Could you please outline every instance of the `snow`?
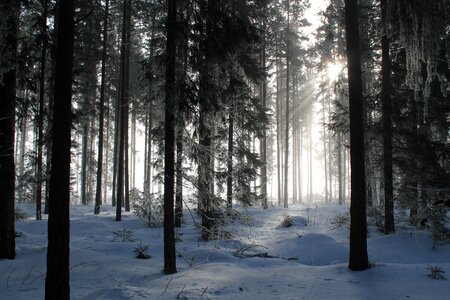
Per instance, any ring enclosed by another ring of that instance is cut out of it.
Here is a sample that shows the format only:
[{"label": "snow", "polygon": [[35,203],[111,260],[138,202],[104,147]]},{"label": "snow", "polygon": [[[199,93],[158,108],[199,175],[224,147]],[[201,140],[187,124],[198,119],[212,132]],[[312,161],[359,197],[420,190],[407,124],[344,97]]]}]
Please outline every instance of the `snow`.
[{"label": "snow", "polygon": [[[101,215],[94,216],[92,207],[75,206],[71,207],[71,299],[322,299],[450,299],[450,285],[448,281],[429,278],[428,266],[440,266],[448,278],[450,273],[450,245],[439,246],[434,248],[430,233],[409,228],[400,228],[396,234],[384,236],[373,227],[369,228],[368,250],[372,268],[362,272],[352,272],[347,268],[348,252],[348,228],[344,225],[335,229],[333,218],[347,213],[349,207],[321,203],[292,205],[289,209],[271,208],[265,211],[259,208],[239,209],[239,217],[225,227],[224,239],[207,242],[199,240],[200,235],[189,213],[185,213],[185,222],[178,232],[177,253],[178,274],[163,275],[163,228],[148,228],[133,213],[123,213],[123,222],[114,221],[115,208],[103,206]],[[17,238],[17,258],[13,260],[0,260],[0,299],[43,299],[46,262],[46,221],[36,221],[31,218],[17,223],[17,230],[23,234]],[[148,246],[152,258],[145,260],[135,258],[134,250],[139,245]],[[279,226],[288,214],[292,219],[292,227]],[[21,207],[32,217],[33,207]]]}]

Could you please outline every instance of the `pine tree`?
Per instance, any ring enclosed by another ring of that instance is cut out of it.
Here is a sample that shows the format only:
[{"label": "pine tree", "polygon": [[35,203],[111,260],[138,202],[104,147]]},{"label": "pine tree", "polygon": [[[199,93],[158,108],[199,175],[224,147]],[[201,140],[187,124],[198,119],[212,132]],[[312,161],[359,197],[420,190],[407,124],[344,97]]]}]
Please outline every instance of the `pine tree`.
[{"label": "pine tree", "polygon": [[45,299],[70,299],[69,274],[69,237],[70,233],[69,226],[70,182],[70,158],[71,136],[71,109],[72,87],[72,74],[74,39],[74,16],[75,8],[73,0],[59,1],[58,12],[58,21],[57,48],[56,57],[54,101],[52,156],[49,201],[48,236],[47,265],[47,271],[45,283]]},{"label": "pine tree", "polygon": [[382,99],[383,121],[383,143],[384,165],[384,203],[385,211],[384,232],[387,234],[395,231],[394,218],[393,182],[392,151],[392,113],[391,80],[390,44],[387,32],[387,13],[386,0],[380,0],[382,29],[381,45],[382,57]]},{"label": "pine tree", "polygon": [[109,8],[109,0],[105,0],[105,8],[103,24],[102,45],[102,53],[101,76],[99,114],[99,125],[98,148],[97,175],[96,183],[96,191],[94,213],[99,215],[102,202],[102,186],[103,164],[103,156],[104,148],[103,150],[104,127],[105,92],[106,82],[106,71],[107,49],[107,36],[108,30]]},{"label": "pine tree", "polygon": [[0,37],[0,44],[5,51],[0,59],[2,67],[7,66],[0,72],[0,176],[0,258],[14,259],[16,254],[15,249],[15,229],[14,218],[15,196],[15,172],[14,149],[15,123],[16,81],[16,68],[13,64],[17,62],[17,40],[19,17],[19,3],[16,1],[4,0],[0,2],[0,9],[2,17],[0,21],[0,31],[4,37]]},{"label": "pine tree", "polygon": [[165,105],[165,117],[164,130],[165,134],[164,143],[164,270],[165,274],[172,274],[177,272],[176,268],[175,245],[174,206],[174,183],[175,153],[175,118],[176,96],[175,71],[176,47],[177,15],[177,0],[168,0],[167,31],[166,62],[166,82]]},{"label": "pine tree", "polygon": [[348,70],[349,97],[350,105],[350,144],[351,166],[351,201],[350,214],[351,218],[350,237],[350,247],[349,268],[352,270],[364,270],[369,267],[367,249],[366,202],[365,179],[364,131],[363,110],[363,103],[361,73],[361,64],[359,38],[358,0],[345,0],[345,20]]}]

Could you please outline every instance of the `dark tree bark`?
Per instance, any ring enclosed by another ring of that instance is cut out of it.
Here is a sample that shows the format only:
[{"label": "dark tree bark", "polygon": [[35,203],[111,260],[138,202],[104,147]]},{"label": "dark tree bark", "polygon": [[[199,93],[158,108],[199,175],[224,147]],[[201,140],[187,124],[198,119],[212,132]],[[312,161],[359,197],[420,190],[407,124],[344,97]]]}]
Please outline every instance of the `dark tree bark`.
[{"label": "dark tree bark", "polygon": [[367,249],[367,235],[365,175],[364,134],[362,82],[361,75],[361,62],[360,53],[358,0],[345,0],[345,18],[346,38],[349,92],[350,112],[350,148],[351,170],[351,199],[350,214],[351,218],[350,233],[350,244],[349,267],[352,270],[364,270],[369,268]]},{"label": "dark tree bark", "polygon": [[177,22],[176,15],[177,13],[176,0],[168,0],[167,32],[166,61],[165,114],[165,122],[164,126],[165,134],[165,146],[164,153],[165,157],[164,174],[164,270],[165,274],[172,274],[177,272],[176,267],[175,235],[174,218],[174,177],[175,155],[175,120],[174,116],[176,97],[175,68],[176,50],[176,40]]},{"label": "dark tree bark", "polygon": [[[119,152],[119,148],[120,126],[120,113],[121,109],[120,102],[120,94],[118,99],[116,99],[115,108],[115,112],[114,131],[114,135],[113,158],[113,167],[112,172],[113,170],[112,179],[112,196],[111,203],[112,201],[112,206],[116,206],[117,186],[118,161]],[[119,94],[120,92],[120,87],[119,89]]]},{"label": "dark tree bark", "polygon": [[71,111],[73,55],[74,41],[74,0],[66,0],[59,3],[58,12],[59,16],[58,20],[57,47],[56,58],[53,121],[52,160],[49,197],[48,239],[47,262],[47,271],[45,283],[45,299],[70,299],[69,274],[69,215],[70,193],[70,159],[71,137]]},{"label": "dark tree bark", "polygon": [[390,45],[389,39],[387,35],[387,15],[386,0],[380,0],[381,9],[382,35],[381,45],[382,57],[382,101],[383,123],[383,141],[384,145],[383,149],[384,161],[384,204],[385,208],[384,231],[387,235],[395,231],[393,193],[393,182],[392,149],[392,111],[391,88],[391,67],[389,51]]},{"label": "dark tree bark", "polygon": [[44,118],[45,84],[46,62],[46,53],[48,45],[47,28],[48,2],[47,0],[42,0],[43,9],[42,18],[42,26],[41,33],[42,37],[41,52],[40,64],[39,87],[39,108],[37,120],[38,124],[37,150],[36,175],[36,220],[42,220],[42,183],[44,178],[43,169],[43,142],[44,144],[43,136]]},{"label": "dark tree bark", "polygon": [[230,108],[229,117],[228,140],[228,147],[227,170],[227,215],[231,216],[232,208],[233,183],[233,143],[234,125],[234,121],[233,110],[235,109],[232,104],[232,107]]},{"label": "dark tree bark", "polygon": [[105,97],[106,75],[107,46],[108,21],[109,17],[109,0],[105,0],[105,11],[103,24],[102,45],[102,54],[101,77],[100,93],[99,122],[98,151],[97,170],[95,203],[94,210],[94,214],[99,214],[102,203],[102,190],[103,156],[103,148],[104,126],[104,113]]},{"label": "dark tree bark", "polygon": [[[10,70],[0,76],[0,178],[0,259],[14,259],[16,254],[15,249],[15,228],[14,219],[15,197],[15,171],[14,150],[15,128],[15,110],[16,88],[16,70],[12,65]],[[4,0],[0,2],[1,7],[8,9],[6,23],[8,28],[4,37],[8,53],[0,59],[11,59],[13,64],[17,56],[17,39],[19,19],[19,5],[17,1],[11,0]]]},{"label": "dark tree bark", "polygon": [[118,163],[117,185],[116,206],[116,221],[121,221],[121,211],[124,204],[124,198],[126,190],[127,171],[125,169],[125,151],[129,151],[126,148],[126,142],[128,133],[127,126],[129,95],[129,61],[131,13],[131,0],[124,0],[123,9],[123,16],[122,39],[120,63],[120,87],[119,100],[120,122],[119,142]]}]

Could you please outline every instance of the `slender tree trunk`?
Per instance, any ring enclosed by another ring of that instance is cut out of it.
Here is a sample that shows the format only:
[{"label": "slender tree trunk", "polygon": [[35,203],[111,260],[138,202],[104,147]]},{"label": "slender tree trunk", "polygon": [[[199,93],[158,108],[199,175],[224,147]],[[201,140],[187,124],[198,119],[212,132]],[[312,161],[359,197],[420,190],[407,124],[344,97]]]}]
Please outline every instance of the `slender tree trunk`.
[{"label": "slender tree trunk", "polygon": [[324,175],[325,183],[324,181],[325,193],[325,202],[327,203],[331,200],[329,199],[328,186],[328,172],[327,151],[327,130],[326,126],[327,122],[325,118],[325,97],[323,97],[322,100],[322,109],[323,129],[323,148],[324,168]]},{"label": "slender tree trunk", "polygon": [[28,89],[26,89],[24,98],[23,113],[21,117],[22,122],[21,123],[21,133],[20,150],[18,172],[19,180],[19,184],[18,188],[17,195],[19,202],[25,202],[24,177],[25,170],[26,152],[26,148],[28,133],[28,121],[27,123],[29,106],[28,93],[29,95]]},{"label": "slender tree trunk", "polygon": [[[260,142],[260,149],[262,166],[261,167],[261,193],[262,205],[263,209],[268,209],[267,183],[268,179],[267,178],[267,133],[266,124],[263,124],[263,136]],[[263,21],[262,55],[262,68],[265,72],[266,68],[266,19],[264,16]],[[267,79],[265,76],[262,83],[261,91],[262,103],[263,109],[267,110]],[[264,14],[268,13],[267,12],[267,8],[265,4],[264,10]]]},{"label": "slender tree trunk", "polygon": [[124,0],[123,7],[123,19],[122,36],[121,55],[120,59],[121,63],[120,70],[120,91],[119,95],[120,121],[119,146],[118,161],[117,189],[116,202],[116,221],[121,221],[121,211],[124,204],[124,189],[126,189],[126,179],[125,161],[126,141],[128,133],[127,126],[129,91],[129,78],[128,74],[129,70],[127,63],[129,63],[129,51],[130,33],[129,29],[130,25],[130,13],[131,4],[130,0]]},{"label": "slender tree trunk", "polygon": [[365,176],[364,133],[364,119],[361,71],[361,62],[360,53],[358,0],[345,0],[345,19],[346,37],[349,91],[350,113],[350,144],[351,166],[351,199],[350,214],[351,218],[350,233],[350,241],[349,268],[355,271],[369,268],[367,249],[367,236]]},{"label": "slender tree trunk", "polygon": [[176,267],[175,235],[174,218],[174,176],[175,154],[175,118],[174,113],[175,109],[176,97],[175,69],[176,49],[177,13],[176,0],[168,0],[167,33],[166,56],[166,78],[165,113],[165,121],[164,125],[165,137],[164,162],[164,270],[165,274],[172,274],[177,272]]},{"label": "slender tree trunk", "polygon": [[113,175],[112,180],[112,206],[116,206],[117,202],[116,195],[117,197],[117,183],[118,165],[120,136],[120,117],[121,113],[120,96],[120,87],[119,89],[119,97],[116,101],[115,116],[114,135],[113,156],[113,167],[112,171]]},{"label": "slender tree trunk", "polygon": [[[16,87],[16,71],[15,66],[9,66],[11,67],[0,79],[0,179],[0,259],[14,259],[16,254],[15,247],[15,221],[14,217],[15,201],[15,163],[14,159],[15,117]],[[3,14],[6,18],[7,29],[5,33],[5,44],[3,50],[5,50],[5,57],[0,57],[2,64],[4,59],[10,59],[8,63],[14,63],[17,57],[17,40],[19,21],[19,2],[12,0],[7,1],[2,1]]]},{"label": "slender tree trunk", "polygon": [[[125,120],[125,139],[124,166],[124,173],[125,171],[124,178],[124,189],[125,187],[124,203],[125,211],[129,212],[130,210],[130,181],[129,158],[130,151],[129,142],[129,112],[128,108],[129,102],[127,101],[126,108],[125,106],[126,111]],[[130,82],[129,81],[129,63],[128,59],[126,64],[127,70],[127,77],[126,81]],[[129,96],[128,99],[126,99],[129,100]]]},{"label": "slender tree trunk", "polygon": [[53,131],[51,172],[49,198],[48,238],[47,259],[47,271],[45,283],[45,299],[70,299],[69,274],[69,237],[70,233],[69,226],[70,182],[70,159],[71,137],[71,108],[72,86],[73,49],[74,41],[74,0],[66,0],[59,3],[58,11],[59,15],[58,21],[57,46],[55,74],[55,80],[53,120]]},{"label": "slender tree trunk", "polygon": [[99,214],[102,203],[102,190],[103,156],[104,122],[105,89],[106,83],[106,71],[107,49],[108,20],[109,18],[109,0],[105,0],[105,11],[103,23],[102,46],[101,78],[100,92],[99,123],[98,150],[97,169],[96,190],[95,201],[94,214]]},{"label": "slender tree trunk", "polygon": [[309,119],[308,130],[308,154],[309,158],[308,161],[308,165],[309,169],[308,170],[308,176],[309,180],[308,181],[309,185],[308,187],[309,193],[308,191],[309,198],[309,202],[312,202],[313,198],[313,176],[312,172],[313,168],[313,140],[312,133],[313,119],[312,108],[313,110],[312,103],[309,108],[309,114],[308,121]]},{"label": "slender tree trunk", "polygon": [[110,137],[110,110],[111,110],[110,106],[110,102],[109,95],[106,100],[106,109],[107,107],[106,114],[106,140],[105,145],[107,146],[102,148],[104,148],[105,155],[104,164],[103,171],[104,169],[103,191],[103,195],[100,202],[100,206],[105,201],[107,201],[107,193],[109,184],[109,174],[110,158],[109,153],[110,155],[110,150],[108,146],[109,145]]},{"label": "slender tree trunk", "polygon": [[[85,118],[82,133],[82,146],[81,169],[81,194],[80,192],[81,201],[82,205],[86,205],[88,204],[87,197],[87,175],[88,169],[87,171],[88,153],[88,133],[89,125],[88,127],[88,122]],[[85,107],[84,110],[87,111],[88,103],[88,99],[86,96],[85,100],[85,104],[84,102]]]},{"label": "slender tree trunk", "polygon": [[382,99],[383,121],[383,141],[384,145],[383,149],[384,161],[384,203],[385,209],[384,232],[387,234],[395,232],[393,194],[392,153],[392,111],[391,88],[391,67],[389,51],[390,45],[386,27],[387,16],[386,0],[380,0],[381,10],[381,19],[383,31],[381,43],[382,51]]},{"label": "slender tree trunk", "polygon": [[44,118],[45,84],[46,62],[46,52],[48,45],[47,30],[47,26],[48,4],[47,0],[42,0],[43,9],[42,18],[42,27],[41,31],[42,37],[41,51],[40,66],[39,89],[39,108],[37,122],[38,122],[37,145],[36,187],[36,220],[42,220],[42,194],[43,168],[43,137]]},{"label": "slender tree trunk", "polygon": [[234,118],[233,113],[234,109],[235,109],[233,104],[230,108],[229,116],[228,139],[228,147],[227,170],[227,215],[231,216],[232,210],[232,206],[233,184],[233,145],[234,123]]},{"label": "slender tree trunk", "polygon": [[281,108],[279,92],[279,83],[280,79],[279,70],[279,61],[277,57],[276,62],[276,123],[277,141],[276,139],[277,147],[277,181],[278,205],[281,206],[282,195],[281,180],[282,165],[281,164],[281,130],[280,126],[281,122]]},{"label": "slender tree trunk", "polygon": [[337,147],[338,153],[337,152],[338,159],[338,163],[337,161],[338,167],[338,202],[341,206],[343,203],[343,165],[344,161],[342,159],[342,135],[341,133],[337,133],[338,139],[338,143]]},{"label": "slender tree trunk", "polygon": [[286,100],[285,123],[285,142],[284,173],[284,196],[283,194],[284,203],[283,204],[284,208],[288,208],[288,179],[289,149],[289,128],[290,124],[289,120],[290,116],[289,111],[289,106],[290,98],[289,100],[290,92],[290,37],[290,2],[291,1],[287,0],[287,20],[286,53]]},{"label": "slender tree trunk", "polygon": [[298,153],[298,191],[299,197],[298,201],[301,203],[303,200],[303,184],[302,179],[303,181],[302,170],[303,148],[303,136],[302,127],[302,123],[300,120],[299,125],[299,135],[298,140],[299,138]]},{"label": "slender tree trunk", "polygon": [[131,187],[133,190],[136,186],[136,152],[137,154],[136,147],[136,137],[137,123],[136,125],[137,119],[137,111],[136,113],[137,108],[136,107],[137,103],[136,99],[134,99],[133,104],[132,114],[131,118],[132,122],[131,133],[132,136],[131,141],[131,155],[132,153],[131,160]]},{"label": "slender tree trunk", "polygon": [[179,125],[177,129],[176,146],[176,179],[175,214],[175,227],[181,227],[181,223],[183,214],[183,171],[182,167],[183,159],[183,127]]}]

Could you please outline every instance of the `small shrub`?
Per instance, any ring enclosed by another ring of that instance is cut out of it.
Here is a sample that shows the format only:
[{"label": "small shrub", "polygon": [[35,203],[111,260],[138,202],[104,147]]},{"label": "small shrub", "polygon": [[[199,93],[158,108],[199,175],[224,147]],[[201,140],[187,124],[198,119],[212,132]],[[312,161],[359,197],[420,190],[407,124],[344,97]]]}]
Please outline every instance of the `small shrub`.
[{"label": "small shrub", "polygon": [[340,228],[344,226],[347,228],[349,228],[349,223],[350,219],[348,214],[343,214],[339,213],[335,215],[334,215],[331,220],[330,223],[330,228],[333,230]]},{"label": "small shrub", "polygon": [[139,244],[134,248],[134,252],[136,256],[137,259],[147,259],[151,258],[151,254],[150,256],[147,252],[149,248],[149,245],[142,245],[140,241]]},{"label": "small shrub", "polygon": [[161,227],[163,223],[163,197],[159,194],[145,194],[138,191],[134,190],[131,197],[132,201],[133,212],[137,215],[140,219],[145,221],[148,227]]},{"label": "small shrub", "polygon": [[430,265],[426,267],[430,272],[428,275],[430,278],[438,280],[446,280],[445,273],[445,272],[441,267],[437,266],[432,266]]},{"label": "small shrub", "polygon": [[279,226],[277,227],[283,228],[287,228],[293,226],[293,221],[294,223],[293,217],[289,215],[285,215],[282,220]]},{"label": "small shrub", "polygon": [[134,238],[133,237],[134,233],[132,230],[124,228],[123,230],[119,230],[113,231],[113,241],[130,242],[134,242]]}]

